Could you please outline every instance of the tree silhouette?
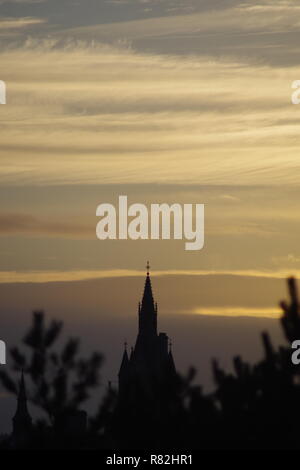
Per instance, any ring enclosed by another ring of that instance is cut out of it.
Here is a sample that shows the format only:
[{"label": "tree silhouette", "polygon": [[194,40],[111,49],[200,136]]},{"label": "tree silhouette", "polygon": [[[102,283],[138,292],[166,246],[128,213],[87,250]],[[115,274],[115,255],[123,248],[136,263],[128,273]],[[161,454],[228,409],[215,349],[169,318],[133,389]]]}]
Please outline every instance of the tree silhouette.
[{"label": "tree silhouette", "polygon": [[[96,414],[92,417],[83,439],[77,441],[73,434],[62,441],[52,436],[61,436],[60,430],[65,428],[66,418],[74,416],[82,404],[99,384],[102,355],[96,352],[87,359],[79,358],[79,340],[70,337],[57,353],[57,345],[62,329],[62,323],[53,321],[46,327],[43,312],[34,312],[33,325],[22,341],[29,351],[28,356],[15,347],[11,351],[14,371],[23,370],[31,380],[29,399],[47,414],[52,432],[44,433],[45,427],[40,421],[35,427],[35,436],[46,435],[44,442],[36,436],[34,447],[45,447],[74,446],[87,448],[196,449],[269,449],[300,448],[298,425],[300,418],[300,393],[299,366],[295,366],[291,360],[292,351],[289,343],[300,338],[300,311],[295,280],[291,277],[288,281],[290,300],[280,304],[283,310],[281,324],[288,344],[275,349],[267,332],[262,333],[264,354],[261,360],[254,364],[247,363],[239,356],[233,357],[233,372],[229,373],[222,369],[215,359],[211,364],[216,387],[212,394],[204,394],[201,387],[194,384],[196,370],[192,368],[185,377],[175,374],[167,380],[154,384],[153,393],[145,395],[142,385],[137,379],[131,383],[126,396],[121,400],[116,391],[109,389],[103,399]],[[0,370],[0,379],[7,390],[17,394],[17,383],[9,373]]]},{"label": "tree silhouette", "polygon": [[[59,353],[55,347],[63,328],[62,322],[53,321],[46,325],[43,312],[33,312],[33,325],[22,340],[28,351],[29,355],[15,347],[10,350],[11,357],[13,361],[12,370],[17,371],[23,371],[31,380],[29,400],[46,413],[52,425],[63,415],[77,410],[81,404],[89,398],[91,390],[99,385],[100,375],[100,369],[104,357],[98,353],[94,353],[87,359],[79,358],[79,340],[75,338],[68,339],[62,347]],[[0,370],[0,379],[7,390],[15,394],[18,390],[18,384],[8,372]]]}]

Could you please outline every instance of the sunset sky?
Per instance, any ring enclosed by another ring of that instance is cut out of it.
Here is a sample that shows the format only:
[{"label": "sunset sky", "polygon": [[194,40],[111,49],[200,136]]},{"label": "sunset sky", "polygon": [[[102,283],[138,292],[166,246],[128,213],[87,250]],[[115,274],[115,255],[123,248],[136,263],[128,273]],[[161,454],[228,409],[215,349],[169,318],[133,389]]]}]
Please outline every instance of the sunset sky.
[{"label": "sunset sky", "polygon": [[[215,354],[228,357],[242,349],[250,360],[260,355],[258,331],[268,326],[278,339],[280,335],[274,320],[280,313],[278,301],[286,296],[285,277],[291,274],[300,276],[299,176],[300,107],[291,104],[292,82],[299,79],[300,6],[295,1],[179,0],[0,0],[0,78],[7,84],[7,105],[0,107],[0,310],[3,321],[3,339],[16,340],[29,322],[31,308],[45,308],[49,316],[63,318],[70,330],[85,334],[83,341],[101,349],[101,330],[105,331],[105,349],[114,356],[109,366],[114,374],[126,332],[132,342],[135,336],[137,303],[142,293],[146,260],[150,260],[156,299],[160,307],[160,320],[167,332],[173,332],[175,354],[182,369],[192,362],[207,368],[203,380],[208,383],[209,358]],[[184,251],[184,241],[99,241],[96,237],[96,207],[103,202],[117,204],[118,195],[127,195],[130,203],[205,203],[205,248],[197,252]],[[216,326],[219,332],[214,351],[207,337]],[[194,350],[185,352],[192,331]],[[196,340],[195,321],[199,327],[202,342]]]}]

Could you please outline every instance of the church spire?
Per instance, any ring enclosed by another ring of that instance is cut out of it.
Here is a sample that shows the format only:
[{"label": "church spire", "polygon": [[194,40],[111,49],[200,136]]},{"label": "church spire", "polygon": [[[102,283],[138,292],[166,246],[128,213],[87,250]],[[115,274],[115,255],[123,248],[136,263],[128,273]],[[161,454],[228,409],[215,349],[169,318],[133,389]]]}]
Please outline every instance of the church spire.
[{"label": "church spire", "polygon": [[139,307],[139,333],[144,336],[148,336],[157,335],[157,306],[154,302],[150,274],[150,265],[148,260],[146,267],[147,271],[142,301]]},{"label": "church spire", "polygon": [[150,276],[150,268],[149,261],[148,261],[146,266],[147,272],[145,284],[143,297],[142,301],[141,306],[142,309],[155,310],[152,288]]},{"label": "church spire", "polygon": [[150,274],[150,265],[147,261],[143,296],[138,308],[139,324],[138,333],[134,348],[128,357],[126,346],[124,352],[119,374],[119,399],[123,406],[127,407],[132,401],[132,397],[138,396],[139,400],[152,400],[154,395],[159,397],[161,384],[163,386],[162,390],[165,391],[164,384],[169,384],[169,379],[175,377],[176,371],[170,344],[170,349],[168,349],[168,336],[164,333],[157,333],[157,305],[154,299],[152,289]]},{"label": "church spire", "polygon": [[14,445],[19,446],[24,445],[29,438],[32,426],[32,419],[28,411],[27,404],[27,399],[26,388],[23,370],[22,370],[20,383],[18,396],[17,401],[17,409],[15,415],[13,419],[13,437]]},{"label": "church spire", "polygon": [[29,415],[27,405],[27,397],[26,388],[23,370],[22,369],[18,396],[17,409],[15,416],[16,417],[28,417]]},{"label": "church spire", "polygon": [[119,372],[119,377],[125,373],[126,374],[128,369],[129,361],[127,350],[127,344],[125,341],[124,346],[124,351],[122,360]]}]

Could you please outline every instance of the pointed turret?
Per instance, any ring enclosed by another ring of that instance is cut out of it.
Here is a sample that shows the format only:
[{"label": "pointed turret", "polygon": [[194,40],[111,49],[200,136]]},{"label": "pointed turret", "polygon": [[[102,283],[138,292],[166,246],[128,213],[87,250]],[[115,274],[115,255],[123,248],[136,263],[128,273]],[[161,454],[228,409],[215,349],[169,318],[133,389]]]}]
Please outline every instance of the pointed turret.
[{"label": "pointed turret", "polygon": [[122,360],[118,375],[119,383],[119,391],[121,394],[123,389],[127,386],[130,375],[130,363],[127,351],[127,344],[125,341],[124,347],[124,351]]},{"label": "pointed turret", "polygon": [[142,336],[151,337],[153,338],[157,336],[157,306],[154,302],[151,283],[150,274],[150,266],[148,261],[147,266],[147,273],[145,283],[143,296],[141,304],[139,304],[139,334]]},{"label": "pointed turret", "polygon": [[17,403],[17,409],[15,415],[13,419],[16,420],[28,420],[28,418],[31,422],[31,418],[28,411],[27,404],[27,397],[26,388],[23,370],[22,370],[18,396]]},{"label": "pointed turret", "polygon": [[129,362],[129,360],[126,345],[125,347],[121,364],[119,372],[119,378],[125,371],[126,373],[128,368]]},{"label": "pointed turret", "polygon": [[27,403],[27,399],[26,388],[23,370],[22,370],[18,396],[17,401],[17,409],[14,417],[13,418],[13,437],[14,443],[17,447],[25,445],[28,441],[32,427],[32,419],[28,411]]},{"label": "pointed turret", "polygon": [[154,301],[153,297],[151,281],[149,272],[147,272],[145,283],[143,296],[141,304],[141,309],[145,310],[154,311],[155,309]]}]

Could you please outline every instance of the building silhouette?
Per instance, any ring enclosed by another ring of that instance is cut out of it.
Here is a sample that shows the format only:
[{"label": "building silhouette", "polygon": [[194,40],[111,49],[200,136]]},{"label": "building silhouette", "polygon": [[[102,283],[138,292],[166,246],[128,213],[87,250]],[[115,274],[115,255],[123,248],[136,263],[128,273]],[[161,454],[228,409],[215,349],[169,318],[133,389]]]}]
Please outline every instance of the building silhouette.
[{"label": "building silhouette", "polygon": [[[94,419],[94,430],[102,426],[102,442],[109,446],[119,445],[123,447],[130,446],[136,442],[138,446],[145,446],[160,421],[160,430],[164,434],[162,422],[169,423],[168,417],[170,410],[178,409],[179,403],[176,393],[178,382],[178,377],[168,336],[163,332],[158,332],[157,325],[158,306],[154,300],[148,262],[146,277],[142,299],[138,306],[138,332],[135,344],[129,355],[126,344],[118,376],[119,387],[117,392],[110,386],[108,392],[107,399],[112,400]],[[33,424],[27,405],[27,396],[24,375],[22,371],[17,398],[17,408],[13,420],[13,431],[9,441],[10,448],[19,449],[36,447],[41,448],[84,448],[89,442],[93,442],[97,447],[99,443],[96,437],[92,435],[88,427],[87,413],[76,406],[62,406],[58,402],[52,413],[51,423],[41,422]],[[144,430],[141,437],[140,429]]]},{"label": "building silhouette", "polygon": [[153,400],[160,390],[176,376],[176,370],[171,348],[167,334],[163,332],[158,333],[157,328],[158,305],[154,302],[150,274],[150,267],[148,261],[147,266],[147,272],[142,300],[139,304],[138,309],[138,333],[135,345],[128,356],[127,345],[125,342],[125,348],[118,376],[119,388],[119,398],[126,401],[131,398],[133,399],[137,393],[145,399]]},{"label": "building silhouette", "polygon": [[32,428],[32,419],[28,411],[27,402],[27,397],[25,380],[23,371],[22,370],[17,400],[17,408],[13,420],[12,447],[19,448],[26,447],[31,438]]}]

